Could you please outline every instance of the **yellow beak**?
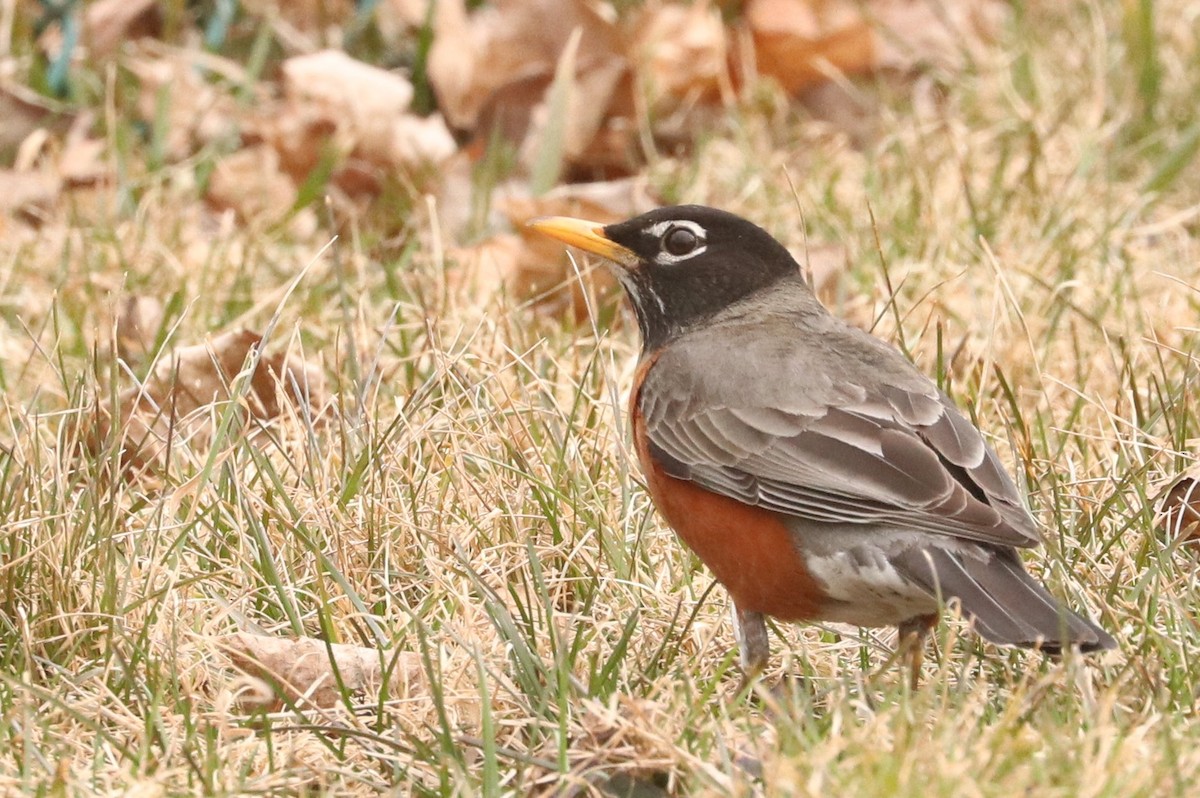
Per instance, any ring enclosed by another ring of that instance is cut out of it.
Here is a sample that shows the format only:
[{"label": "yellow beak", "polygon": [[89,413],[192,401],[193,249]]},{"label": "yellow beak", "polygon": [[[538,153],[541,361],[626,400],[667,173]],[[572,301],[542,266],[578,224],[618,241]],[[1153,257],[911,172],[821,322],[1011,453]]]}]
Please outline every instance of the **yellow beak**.
[{"label": "yellow beak", "polygon": [[603,233],[603,225],[589,221],[567,217],[539,217],[528,222],[528,226],[538,232],[584,250],[601,256],[622,265],[633,266],[639,261],[635,253],[611,240]]}]

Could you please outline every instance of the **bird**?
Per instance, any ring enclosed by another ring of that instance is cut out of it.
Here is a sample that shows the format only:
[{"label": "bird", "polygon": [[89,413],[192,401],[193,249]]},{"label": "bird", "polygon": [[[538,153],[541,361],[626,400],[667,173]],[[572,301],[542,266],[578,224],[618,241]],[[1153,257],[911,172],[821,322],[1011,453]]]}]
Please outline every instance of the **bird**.
[{"label": "bird", "polygon": [[918,685],[926,637],[946,606],[954,604],[980,636],[999,645],[1031,648],[1055,656],[1070,648],[1090,653],[1116,647],[1115,639],[1095,622],[1068,609],[1026,570],[1018,550],[1039,546],[1042,532],[993,448],[948,397],[898,349],[830,313],[811,291],[797,262],[782,244],[749,220],[713,207],[678,204],[607,225],[569,217],[541,217],[527,222],[533,230],[606,260],[631,302],[643,343],[629,399],[633,443],[653,505],[728,592],[744,678],[764,671],[771,655],[766,619],[899,628],[899,653],[908,657],[913,688]]}]

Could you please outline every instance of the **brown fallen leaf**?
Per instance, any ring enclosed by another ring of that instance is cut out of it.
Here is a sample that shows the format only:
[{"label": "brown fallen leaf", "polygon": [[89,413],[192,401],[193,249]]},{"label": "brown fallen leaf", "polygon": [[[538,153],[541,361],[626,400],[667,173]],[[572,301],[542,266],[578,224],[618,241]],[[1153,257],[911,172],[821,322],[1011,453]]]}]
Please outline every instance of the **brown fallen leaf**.
[{"label": "brown fallen leaf", "polygon": [[[247,358],[262,339],[258,334],[245,330],[221,334],[205,343],[180,348],[163,356],[142,384],[128,388],[119,395],[116,409],[97,406],[94,427],[84,439],[93,451],[110,438],[115,420],[120,433],[121,461],[126,468],[138,470],[164,467],[170,446],[186,443],[194,450],[206,446],[213,432],[211,412],[215,404],[231,401],[231,385],[247,363]],[[323,407],[324,376],[317,367],[281,353],[260,358],[239,401],[249,414],[264,421],[278,417],[286,406],[307,407],[315,414]]]},{"label": "brown fallen leaf", "polygon": [[644,123],[648,122],[656,140],[670,150],[688,142],[704,121],[720,112],[722,100],[733,98],[726,29],[712,0],[691,4],[657,0],[619,18],[609,5],[577,0],[504,0],[466,13],[463,0],[442,0],[435,8],[435,39],[430,58],[430,79],[442,110],[455,128],[473,135],[466,152],[478,158],[497,137],[517,146],[522,172],[533,175],[539,188],[546,186],[547,162],[554,162],[554,172],[573,180],[604,179],[636,173],[644,161]]},{"label": "brown fallen leaf", "polygon": [[318,108],[296,104],[285,104],[274,112],[252,121],[250,133],[246,138],[251,143],[266,142],[279,154],[280,167],[298,183],[306,178],[322,159],[324,147],[335,146],[333,139],[337,129],[337,122]]},{"label": "brown fallen leaf", "polygon": [[263,20],[272,27],[281,40],[290,44],[294,50],[311,51],[332,35],[338,27],[343,27],[352,20],[356,12],[356,0],[241,0],[241,5],[247,16]]},{"label": "brown fallen leaf", "polygon": [[239,670],[269,683],[274,694],[264,699],[252,696],[242,702],[243,708],[281,709],[284,703],[279,693],[293,702],[324,708],[335,706],[343,700],[339,683],[357,698],[367,702],[376,702],[386,681],[388,699],[407,699],[427,693],[426,675],[420,653],[404,651],[392,652],[344,644],[328,644],[315,638],[280,638],[244,633],[236,633],[215,639],[216,646],[227,654]]},{"label": "brown fallen leaf", "polygon": [[87,5],[84,13],[82,41],[87,49],[88,56],[93,59],[102,59],[112,54],[124,42],[147,36],[157,36],[160,32],[163,20],[160,5],[156,0],[96,0]]},{"label": "brown fallen leaf", "polygon": [[43,170],[23,171],[0,169],[0,215],[18,216],[30,221],[40,221],[41,217],[50,211],[58,197],[62,187],[62,180],[58,175]]},{"label": "brown fallen leaf", "polygon": [[353,156],[390,169],[413,170],[440,163],[453,154],[457,146],[440,114],[423,118],[407,113],[413,97],[413,86],[404,76],[357,61],[339,51],[327,50],[286,60],[282,68],[284,97],[283,107],[265,115],[257,125],[257,135],[279,148],[286,170],[299,180],[315,165],[332,145],[341,157]]},{"label": "brown fallen leaf", "polygon": [[65,185],[70,188],[92,185],[102,181],[112,174],[105,156],[108,147],[103,140],[85,137],[67,141],[58,162],[58,171]]},{"label": "brown fallen leaf", "polygon": [[521,262],[526,256],[521,237],[515,233],[498,233],[474,245],[451,248],[447,254],[456,267],[451,276],[452,286],[480,299],[478,304],[482,304],[501,289],[510,295],[520,299],[520,287],[525,279],[524,274],[526,266]]},{"label": "brown fallen leaf", "polygon": [[1192,467],[1168,483],[1153,501],[1156,508],[1155,527],[1169,542],[1200,540],[1200,465]]},{"label": "brown fallen leaf", "polygon": [[[515,232],[498,234],[475,246],[454,249],[449,253],[459,266],[455,274],[456,283],[470,292],[481,303],[501,289],[518,301],[532,301],[537,311],[552,315],[569,315],[579,322],[587,318],[589,298],[593,307],[615,293],[615,283],[606,268],[583,270],[581,283],[562,244],[530,231],[525,224],[536,216],[551,215],[575,216],[603,223],[614,222],[648,210],[656,205],[643,179],[625,179],[616,181],[561,186],[538,198],[510,196],[497,199],[498,208]],[[584,266],[580,253],[575,253],[579,266]]]},{"label": "brown fallen leaf", "polygon": [[535,111],[545,100],[554,75],[539,71],[504,84],[494,91],[479,109],[472,127],[460,129],[475,132],[466,149],[473,157],[480,157],[495,139],[518,144],[526,140],[532,123]]},{"label": "brown fallen leaf", "polygon": [[384,41],[394,48],[410,44],[412,32],[425,24],[430,5],[435,0],[380,0],[375,9],[375,22]]},{"label": "brown fallen leaf", "polygon": [[69,128],[76,113],[63,104],[52,101],[17,83],[9,83],[0,78],[0,125],[0,158],[5,158],[31,134],[40,129],[48,129],[54,132],[63,132]]},{"label": "brown fallen leaf", "polygon": [[907,71],[922,63],[956,64],[982,40],[995,34],[1005,10],[997,0],[966,0],[956,3],[931,3],[926,0],[878,0],[867,4],[846,0],[748,0],[744,17],[754,49],[752,60],[759,74],[774,77],[787,92],[797,94],[827,80],[831,72],[854,76],[882,69]]},{"label": "brown fallen leaf", "polygon": [[367,151],[384,152],[390,147],[393,121],[409,110],[414,91],[412,85],[404,76],[357,61],[339,50],[325,50],[320,52],[286,59],[281,68],[284,97],[293,104],[313,106],[336,123],[341,130],[354,138],[356,144]]},{"label": "brown fallen leaf", "polygon": [[615,91],[627,67],[620,31],[599,5],[582,0],[499,0],[467,14],[463,0],[439,0],[435,10],[434,41],[429,60],[429,76],[443,114],[454,128],[473,132],[484,142],[498,130],[509,140],[531,149],[541,137],[530,133],[547,125],[545,103],[547,91],[574,32],[579,31],[578,45],[571,58],[570,112],[562,115],[568,126],[564,136],[564,157],[570,160],[586,150],[604,118]]},{"label": "brown fallen leaf", "polygon": [[961,66],[968,54],[977,53],[985,42],[993,40],[1009,11],[1008,4],[994,0],[962,0],[952,3],[937,3],[926,0],[878,0],[869,6],[871,21],[875,30],[877,68],[907,72],[922,64],[935,64],[953,69]]},{"label": "brown fallen leaf", "polygon": [[624,85],[628,70],[623,57],[612,57],[585,65],[580,63],[580,51],[582,47],[582,29],[578,29],[581,37],[572,41],[562,53],[553,79],[547,86],[541,101],[531,107],[524,139],[519,146],[519,159],[524,170],[532,175],[535,183],[546,178],[547,172],[539,178],[539,170],[546,170],[546,153],[559,152],[559,161],[553,170],[560,177],[571,165],[588,164],[587,154],[608,116],[618,88]]},{"label": "brown fallen leaf", "polygon": [[796,94],[827,79],[830,70],[852,75],[868,72],[877,65],[874,35],[867,20],[863,17],[857,4],[844,0],[825,2],[818,0],[748,0],[743,17],[751,35],[754,51],[752,60],[759,74],[775,78],[788,93]]},{"label": "brown fallen leaf", "polygon": [[111,175],[110,165],[106,157],[107,145],[104,140],[92,137],[90,132],[95,123],[95,112],[88,111],[80,114],[73,123],[64,141],[57,162],[58,173],[67,189],[93,185],[107,180]]},{"label": "brown fallen leaf", "polygon": [[164,48],[143,47],[125,62],[139,82],[136,106],[141,118],[154,122],[163,133],[163,150],[171,161],[181,160],[192,154],[199,146],[221,139],[231,139],[237,136],[241,111],[231,93],[218,90],[207,82],[197,68],[198,63],[215,72],[221,71],[237,78],[237,68],[214,56]]},{"label": "brown fallen leaf", "polygon": [[612,293],[612,278],[601,269],[585,270],[582,275],[584,285],[575,279],[567,256],[560,245],[557,250],[524,233],[500,233],[474,246],[454,249],[447,253],[457,266],[451,283],[473,296],[477,304],[483,304],[501,290],[516,302],[529,301],[538,312],[548,315],[566,315],[580,322],[587,317],[587,304],[584,291],[594,297]]},{"label": "brown fallen leaf", "polygon": [[639,87],[648,93],[650,109],[656,115],[673,113],[682,105],[714,100],[729,92],[727,33],[719,12],[708,0],[690,4],[649,2],[632,18],[629,27],[633,34],[629,54]]},{"label": "brown fallen leaf", "polygon": [[[163,21],[160,4],[154,0],[95,0],[83,7],[79,47],[70,54],[73,60],[89,59],[92,63],[109,58],[123,43],[146,37],[157,36],[161,31]],[[50,59],[58,58],[63,46],[64,39],[61,26],[54,23],[42,33],[37,42],[40,49]]]},{"label": "brown fallen leaf", "polygon": [[390,143],[382,163],[399,167],[420,167],[439,164],[453,155],[457,149],[457,145],[440,115],[435,114],[425,117],[406,114],[394,120]]},{"label": "brown fallen leaf", "polygon": [[131,295],[127,297],[120,307],[115,324],[117,355],[128,364],[135,364],[140,362],[149,354],[164,320],[164,307],[158,299],[148,296]]},{"label": "brown fallen leaf", "polygon": [[281,220],[293,207],[299,193],[291,177],[281,170],[279,154],[271,147],[261,144],[244,148],[222,158],[216,163],[210,178],[206,199],[218,210],[233,209],[243,221],[264,221],[269,223]]},{"label": "brown fallen leaf", "polygon": [[541,796],[628,795],[650,798],[658,798],[670,795],[662,786],[670,784],[673,773],[682,765],[678,751],[671,746],[672,724],[665,714],[665,707],[660,703],[623,694],[617,694],[605,702],[589,699],[583,702],[572,728],[571,765],[568,773],[550,773],[535,782],[533,794]]},{"label": "brown fallen leaf", "polygon": [[[804,108],[808,116],[843,135],[858,149],[863,148],[879,134],[881,122],[879,111],[881,100],[877,93],[861,91],[853,85],[842,81],[818,83],[795,96]],[[879,80],[897,84],[905,80],[901,75],[880,75]],[[902,91],[902,86],[896,85],[896,92]],[[913,87],[923,86],[923,81]]]}]

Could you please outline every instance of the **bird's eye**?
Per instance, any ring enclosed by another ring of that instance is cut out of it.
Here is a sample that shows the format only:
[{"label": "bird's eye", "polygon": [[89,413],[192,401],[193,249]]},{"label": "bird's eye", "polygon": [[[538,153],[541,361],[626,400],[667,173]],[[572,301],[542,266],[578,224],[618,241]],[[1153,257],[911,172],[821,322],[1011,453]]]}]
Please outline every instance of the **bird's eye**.
[{"label": "bird's eye", "polygon": [[669,229],[662,238],[662,247],[665,252],[676,257],[689,254],[699,245],[700,240],[696,234],[688,228],[676,226]]}]

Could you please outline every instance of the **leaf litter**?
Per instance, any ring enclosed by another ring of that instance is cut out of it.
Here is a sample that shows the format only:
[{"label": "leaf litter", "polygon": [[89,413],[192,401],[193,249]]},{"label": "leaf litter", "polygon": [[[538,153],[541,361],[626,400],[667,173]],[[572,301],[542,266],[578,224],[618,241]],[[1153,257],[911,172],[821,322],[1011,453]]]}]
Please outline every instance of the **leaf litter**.
[{"label": "leaf litter", "polygon": [[[93,428],[85,438],[93,452],[104,446],[116,446],[127,475],[166,470],[173,452],[203,452],[215,433],[219,419],[232,401],[243,411],[241,426],[244,434],[254,439],[252,418],[265,423],[279,418],[290,408],[312,419],[320,416],[326,406],[323,369],[285,353],[261,355],[256,351],[263,337],[246,329],[219,334],[207,342],[180,347],[162,355],[145,380],[120,392],[115,408],[97,404]],[[118,324],[118,346],[134,352],[146,342],[150,319],[159,311],[152,301],[143,300],[125,304],[124,322]]]}]

